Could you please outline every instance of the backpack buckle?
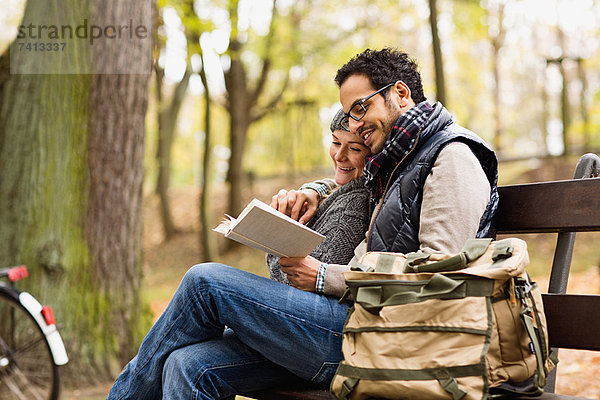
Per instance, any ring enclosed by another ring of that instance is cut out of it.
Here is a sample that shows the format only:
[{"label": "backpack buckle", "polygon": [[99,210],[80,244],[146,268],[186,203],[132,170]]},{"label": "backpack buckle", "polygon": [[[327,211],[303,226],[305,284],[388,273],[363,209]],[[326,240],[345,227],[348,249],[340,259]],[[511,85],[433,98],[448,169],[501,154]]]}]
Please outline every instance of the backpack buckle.
[{"label": "backpack buckle", "polygon": [[530,282],[524,279],[520,278],[515,278],[515,294],[518,299],[525,305],[525,307],[529,308],[528,300],[527,299],[532,288],[532,286]]}]

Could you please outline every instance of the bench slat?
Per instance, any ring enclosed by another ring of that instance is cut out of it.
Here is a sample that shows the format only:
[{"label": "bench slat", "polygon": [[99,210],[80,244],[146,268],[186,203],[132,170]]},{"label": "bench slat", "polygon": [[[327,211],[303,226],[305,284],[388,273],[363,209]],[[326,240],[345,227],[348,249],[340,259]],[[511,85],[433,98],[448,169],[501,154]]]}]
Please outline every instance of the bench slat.
[{"label": "bench slat", "polygon": [[534,233],[580,231],[600,231],[600,178],[593,179],[581,179],[503,186],[498,187],[500,199],[497,221],[497,233]]},{"label": "bench slat", "polygon": [[591,350],[595,350],[600,351],[600,295],[558,294],[543,294],[544,309],[548,323],[548,334],[551,347]]}]

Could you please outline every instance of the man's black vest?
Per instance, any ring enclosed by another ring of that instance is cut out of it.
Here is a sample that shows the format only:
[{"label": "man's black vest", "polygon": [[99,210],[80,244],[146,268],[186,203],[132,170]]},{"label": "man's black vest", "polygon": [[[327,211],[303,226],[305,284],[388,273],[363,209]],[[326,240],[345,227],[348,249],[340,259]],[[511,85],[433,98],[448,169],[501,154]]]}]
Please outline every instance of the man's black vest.
[{"label": "man's black vest", "polygon": [[374,222],[368,240],[368,251],[384,251],[406,253],[417,251],[420,245],[418,236],[420,223],[420,214],[425,181],[429,175],[440,151],[451,142],[462,142],[468,145],[480,162],[491,186],[490,201],[480,221],[477,237],[488,237],[491,233],[491,224],[498,206],[497,179],[497,160],[494,153],[481,138],[472,132],[452,122],[450,114],[438,103],[433,115],[422,130],[413,150],[397,169]]}]

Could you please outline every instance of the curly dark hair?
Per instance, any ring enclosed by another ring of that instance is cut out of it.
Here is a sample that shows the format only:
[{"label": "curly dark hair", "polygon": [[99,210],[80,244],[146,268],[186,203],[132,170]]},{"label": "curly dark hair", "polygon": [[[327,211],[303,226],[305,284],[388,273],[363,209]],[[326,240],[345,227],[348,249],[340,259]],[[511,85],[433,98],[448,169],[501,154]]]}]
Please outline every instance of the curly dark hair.
[{"label": "curly dark hair", "polygon": [[334,80],[339,87],[352,75],[359,74],[367,77],[375,89],[379,89],[390,83],[400,80],[404,82],[411,90],[411,97],[416,104],[426,100],[424,94],[420,75],[416,61],[410,57],[407,53],[391,48],[385,48],[381,50],[375,50],[367,49],[361,53],[355,56],[338,70]]}]

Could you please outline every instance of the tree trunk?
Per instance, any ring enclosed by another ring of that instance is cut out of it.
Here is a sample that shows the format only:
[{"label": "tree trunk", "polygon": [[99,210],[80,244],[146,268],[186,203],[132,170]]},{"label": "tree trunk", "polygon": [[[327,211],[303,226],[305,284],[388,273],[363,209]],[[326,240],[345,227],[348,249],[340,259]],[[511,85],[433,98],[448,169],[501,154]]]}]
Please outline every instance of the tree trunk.
[{"label": "tree trunk", "polygon": [[[251,88],[241,56],[246,42],[244,35],[240,35],[238,24],[239,20],[238,15],[239,0],[230,0],[227,6],[230,20],[231,32],[227,54],[230,64],[229,69],[224,72],[225,82],[227,93],[227,106],[230,119],[230,147],[231,153],[227,178],[229,185],[229,214],[237,216],[242,209],[243,165],[243,159],[248,129],[252,123],[257,121],[273,111],[281,99],[289,81],[289,70],[280,91],[271,97],[270,101],[265,102],[265,106],[258,106],[258,99],[263,97],[264,90],[269,78],[269,74],[273,61],[272,49],[275,32],[275,22],[278,14],[275,0],[270,4],[272,13],[269,30],[265,38],[263,53],[261,57],[261,71]],[[299,24],[297,14],[293,11],[289,17],[296,20],[294,30]],[[228,241],[227,245],[229,249],[237,242]],[[291,36],[296,37],[295,31]]]},{"label": "tree trunk", "polygon": [[[542,84],[541,89],[541,93],[542,111],[540,117],[541,132],[541,136],[543,147],[545,154],[550,154],[550,150],[548,146],[549,140],[548,124],[549,122],[550,108],[547,89],[545,84]],[[545,70],[541,72],[545,74]]]},{"label": "tree trunk", "polygon": [[501,84],[500,61],[499,53],[504,43],[505,31],[503,23],[504,15],[504,4],[498,4],[495,17],[496,17],[497,28],[496,32],[491,34],[492,56],[492,70],[495,84],[493,96],[494,102],[494,135],[493,139],[495,150],[499,157],[502,155],[503,149],[502,143],[503,129],[503,122],[501,114],[502,107],[501,94]]},{"label": "tree trunk", "polygon": [[232,215],[239,215],[243,207],[243,199],[242,195],[243,183],[243,156],[248,127],[244,122],[240,120],[239,116],[232,115],[230,119],[232,125],[230,142],[231,154],[227,179],[230,185],[229,198],[229,208]]},{"label": "tree trunk", "polygon": [[205,135],[203,159],[202,170],[202,178],[199,203],[200,227],[201,227],[200,240],[204,260],[208,261],[213,260],[216,254],[214,242],[211,229],[212,225],[212,221],[210,221],[210,212],[209,207],[210,203],[211,162],[212,147],[211,134],[211,101],[210,92],[207,80],[205,66],[205,59],[201,53],[202,59],[202,67],[200,73],[201,80],[204,88],[205,114],[205,122],[204,127]]},{"label": "tree trunk", "polygon": [[191,75],[191,68],[189,65],[181,81],[176,84],[174,91],[168,103],[166,102],[162,86],[163,82],[162,75],[164,73],[160,67],[156,68],[158,108],[158,141],[156,158],[158,163],[158,172],[156,188],[156,192],[159,196],[160,204],[160,212],[164,235],[166,241],[172,239],[179,231],[175,226],[170,208],[170,203],[168,195],[168,190],[170,186],[171,160],[172,150],[175,134],[178,115],[184,100]]},{"label": "tree trunk", "polygon": [[493,138],[494,148],[499,158],[503,154],[502,139],[502,133],[503,129],[502,125],[501,108],[500,69],[499,71],[499,49],[494,45],[492,57],[492,68],[495,85],[493,94],[494,104],[494,136]]},{"label": "tree trunk", "polygon": [[[63,75],[58,73],[42,75],[8,75],[8,58],[3,56],[0,74],[0,237],[0,258],[5,264],[26,263],[30,269],[29,289],[43,302],[53,306],[71,359],[66,371],[68,376],[76,381],[112,378],[122,365],[132,357],[150,322],[150,316],[140,300],[141,260],[141,195],[142,191],[144,119],[147,103],[147,74]],[[24,23],[40,24],[66,10],[72,15],[73,27],[92,12],[98,24],[120,21],[151,10],[140,0],[121,1],[105,0],[94,10],[95,3],[81,0],[49,0],[45,2],[27,2]],[[100,41],[92,46],[79,44],[78,52],[86,52],[95,61],[128,67],[126,56],[102,46]],[[50,70],[57,71],[75,60],[63,59]],[[150,63],[150,49],[148,40],[147,59],[135,59],[140,63]],[[79,60],[87,58],[86,54],[75,54]]]},{"label": "tree trunk", "polygon": [[445,83],[442,52],[441,47],[441,42],[439,36],[437,22],[437,9],[436,0],[429,0],[430,15],[429,20],[431,29],[435,71],[436,87],[436,93],[437,101],[440,101],[448,109],[448,100],[446,96]]},{"label": "tree trunk", "polygon": [[[272,14],[269,31],[265,39],[265,50],[262,60],[262,66],[260,75],[251,89],[248,80],[244,65],[241,58],[244,43],[239,39],[238,22],[238,12],[239,0],[230,0],[228,8],[231,26],[230,44],[228,50],[228,54],[230,61],[230,68],[225,73],[225,83],[227,92],[228,110],[230,118],[230,147],[231,153],[227,178],[230,187],[229,196],[229,210],[231,214],[237,216],[242,209],[243,165],[243,157],[246,143],[247,133],[251,123],[257,121],[272,111],[279,102],[281,98],[289,80],[289,73],[279,93],[274,96],[262,108],[257,106],[258,100],[265,88],[272,63],[272,45],[275,32],[275,26],[274,22],[277,17],[277,10],[274,0],[271,5]],[[235,242],[228,240],[227,247],[231,248]]]},{"label": "tree trunk", "polygon": [[558,41],[563,54],[558,61],[559,70],[562,78],[561,105],[562,134],[563,144],[563,155],[567,155],[570,154],[570,142],[569,138],[570,134],[570,112],[569,91],[567,74],[564,65],[565,41],[564,32],[557,26]]},{"label": "tree trunk", "polygon": [[241,46],[236,40],[232,39],[230,49],[231,65],[225,79],[228,96],[228,108],[230,119],[230,147],[231,153],[227,178],[230,187],[229,194],[229,212],[236,217],[243,208],[242,199],[243,173],[243,157],[249,123],[249,114],[250,110],[246,76],[243,64],[241,58]]},{"label": "tree trunk", "polygon": [[568,80],[566,75],[566,71],[563,64],[562,60],[558,63],[559,69],[562,79],[561,102],[561,111],[562,129],[563,151],[563,155],[567,155],[570,154],[569,142],[570,114],[570,108],[568,86]]},{"label": "tree trunk", "polygon": [[577,59],[578,69],[578,78],[581,82],[580,101],[580,108],[582,124],[583,136],[583,144],[584,152],[592,152],[592,143],[591,136],[590,121],[588,112],[587,97],[587,82],[585,69],[584,64],[584,59]]},{"label": "tree trunk", "polygon": [[[225,82],[227,93],[227,103],[230,120],[230,156],[227,177],[229,188],[228,210],[231,215],[237,216],[242,208],[242,178],[243,156],[248,125],[243,122],[250,110],[247,100],[247,78],[241,58],[242,44],[238,39],[238,12],[239,0],[231,0],[228,7],[232,29],[230,37],[229,54],[231,62],[229,70],[225,72]],[[237,245],[232,241],[226,241],[226,248],[231,249]]]}]

